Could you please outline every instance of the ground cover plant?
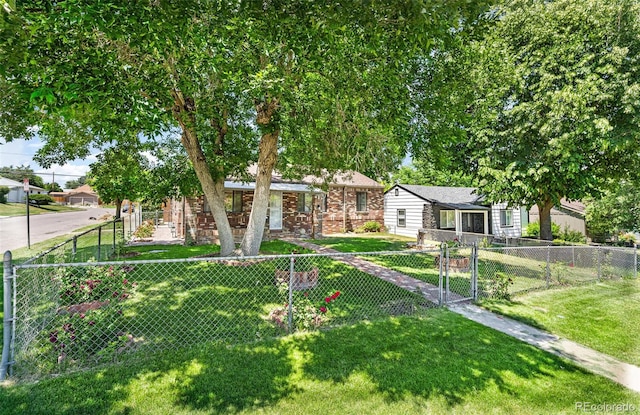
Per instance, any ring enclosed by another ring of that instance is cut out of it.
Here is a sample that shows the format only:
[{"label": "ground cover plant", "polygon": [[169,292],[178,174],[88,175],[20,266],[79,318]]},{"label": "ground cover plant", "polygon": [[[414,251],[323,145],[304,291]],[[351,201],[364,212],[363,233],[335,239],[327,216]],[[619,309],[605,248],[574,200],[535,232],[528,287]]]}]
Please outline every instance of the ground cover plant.
[{"label": "ground cover plant", "polygon": [[397,414],[418,413],[441,414],[459,413],[472,414],[574,414],[576,402],[606,403],[619,401],[640,407],[640,396],[604,378],[584,372],[566,361],[444,310],[432,310],[428,315],[419,317],[396,317],[316,332],[230,346],[214,342],[184,349],[156,353],[147,360],[49,379],[30,384],[11,385],[0,388],[0,414],[118,414],[212,414],[289,414],[312,413],[339,414]]},{"label": "ground cover plant", "polygon": [[534,292],[515,297],[512,302],[488,300],[482,302],[483,306],[491,310],[536,326],[632,364],[640,366],[640,344],[637,337],[640,332],[640,321],[637,317],[640,313],[640,279],[625,279],[623,280],[612,280],[580,286]]}]

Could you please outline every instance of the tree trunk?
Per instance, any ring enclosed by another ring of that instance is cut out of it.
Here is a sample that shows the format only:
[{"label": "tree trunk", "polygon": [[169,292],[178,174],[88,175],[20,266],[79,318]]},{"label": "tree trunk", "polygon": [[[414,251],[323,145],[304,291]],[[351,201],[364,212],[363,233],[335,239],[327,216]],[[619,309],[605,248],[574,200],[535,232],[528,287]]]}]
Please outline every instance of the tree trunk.
[{"label": "tree trunk", "polygon": [[116,210],[115,219],[120,219],[121,217],[122,200],[118,199],[115,200]]},{"label": "tree trunk", "polygon": [[193,165],[196,174],[201,184],[204,195],[211,208],[212,213],[216,226],[220,243],[220,256],[229,256],[235,251],[235,244],[224,204],[224,175],[218,177],[214,180],[196,134],[195,125],[195,103],[189,98],[184,96],[180,91],[175,90],[171,92],[175,102],[173,110],[175,117],[181,126],[183,132],[181,137],[182,143]]},{"label": "tree trunk", "polygon": [[248,224],[244,237],[241,244],[241,254],[248,256],[254,256],[258,254],[260,246],[263,236],[267,213],[269,206],[270,186],[272,177],[272,173],[277,161],[278,138],[279,130],[272,125],[273,121],[273,116],[278,107],[278,101],[274,99],[257,104],[257,122],[259,126],[266,127],[270,126],[273,128],[266,128],[261,138],[259,146],[259,153],[253,202]]},{"label": "tree trunk", "polygon": [[540,228],[540,239],[552,241],[553,239],[552,231],[551,210],[553,207],[553,202],[548,198],[543,201],[537,204],[539,212]]}]

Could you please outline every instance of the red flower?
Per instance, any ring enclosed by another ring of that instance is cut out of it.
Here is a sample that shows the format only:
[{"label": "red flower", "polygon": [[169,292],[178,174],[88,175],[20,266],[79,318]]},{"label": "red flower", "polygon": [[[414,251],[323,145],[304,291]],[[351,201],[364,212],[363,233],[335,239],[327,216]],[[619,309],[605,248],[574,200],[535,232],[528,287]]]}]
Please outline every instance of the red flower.
[{"label": "red flower", "polygon": [[334,299],[338,298],[341,293],[339,292],[341,291],[336,291],[331,297],[331,299],[336,300]]},{"label": "red flower", "polygon": [[322,305],[319,309],[321,313],[325,313],[327,312],[327,308],[323,306]]},{"label": "red flower", "polygon": [[326,296],[325,301],[327,304],[331,302],[331,297],[327,297]]}]

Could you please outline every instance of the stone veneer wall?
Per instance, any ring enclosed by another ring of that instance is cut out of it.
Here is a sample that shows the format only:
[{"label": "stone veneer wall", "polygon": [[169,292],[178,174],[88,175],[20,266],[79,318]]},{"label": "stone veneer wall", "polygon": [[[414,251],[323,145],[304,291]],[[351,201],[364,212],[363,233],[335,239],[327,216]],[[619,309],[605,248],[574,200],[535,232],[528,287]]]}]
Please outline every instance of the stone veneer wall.
[{"label": "stone veneer wall", "polygon": [[438,223],[435,216],[434,207],[434,203],[426,203],[423,205],[422,220],[422,228],[427,229],[438,229]]},{"label": "stone veneer wall", "polygon": [[[327,195],[327,209],[322,216],[322,233],[326,235],[352,231],[367,222],[374,221],[384,224],[384,196],[383,189],[360,188],[354,187],[343,187],[331,186]],[[367,212],[356,212],[356,194],[359,192],[367,192]],[[343,197],[345,201],[343,210]]]}]

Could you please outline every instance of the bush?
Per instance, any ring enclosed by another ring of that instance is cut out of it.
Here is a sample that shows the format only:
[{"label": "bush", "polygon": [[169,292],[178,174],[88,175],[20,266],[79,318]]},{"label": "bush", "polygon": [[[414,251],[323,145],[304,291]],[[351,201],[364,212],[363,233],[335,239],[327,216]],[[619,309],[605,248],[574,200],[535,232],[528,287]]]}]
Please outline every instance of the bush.
[{"label": "bush", "polygon": [[[527,225],[526,232],[527,236],[536,237],[540,236],[540,222],[532,222]],[[551,226],[552,230],[552,235],[554,239],[559,238],[561,233],[560,226],[552,222]]]},{"label": "bush", "polygon": [[355,230],[356,233],[375,232],[380,232],[382,231],[384,227],[379,222],[373,221],[369,221],[357,228]]},{"label": "bush", "polygon": [[152,237],[155,230],[155,228],[153,220],[149,220],[145,221],[135,230],[134,235],[138,238],[148,238]]},{"label": "bush", "polygon": [[29,195],[29,200],[38,205],[47,205],[54,202],[54,200],[51,196],[44,194],[32,194],[34,195]]},{"label": "bush", "polygon": [[10,189],[6,186],[0,186],[0,203],[4,204],[7,203],[7,199],[6,196],[10,191]]},{"label": "bush", "polygon": [[559,235],[559,239],[569,242],[587,243],[586,242],[586,238],[581,232],[569,229],[567,225]]}]

